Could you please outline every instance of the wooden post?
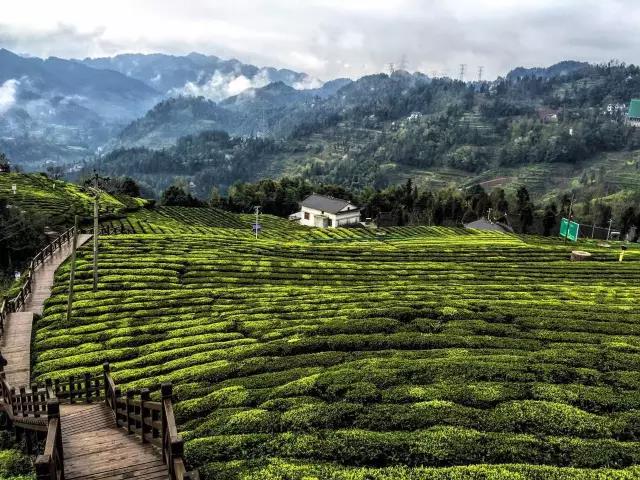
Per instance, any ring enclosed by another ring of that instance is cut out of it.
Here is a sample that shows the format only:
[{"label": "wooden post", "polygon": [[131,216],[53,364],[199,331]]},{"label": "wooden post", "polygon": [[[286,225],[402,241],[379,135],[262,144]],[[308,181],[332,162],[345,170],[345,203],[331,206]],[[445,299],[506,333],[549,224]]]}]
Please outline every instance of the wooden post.
[{"label": "wooden post", "polygon": [[134,396],[134,391],[129,389],[126,393],[126,413],[127,431],[129,434],[133,433],[131,426],[131,415],[133,407],[130,403]]},{"label": "wooden post", "polygon": [[[108,379],[110,372],[110,364],[106,360],[103,364],[103,369],[104,393],[105,401],[108,405],[112,399],[110,395],[109,388],[109,383]],[[115,402],[112,408],[116,409]]]},{"label": "wooden post", "polygon": [[75,380],[73,376],[69,376],[69,403],[72,404],[74,403],[75,385]]},{"label": "wooden post", "polygon": [[33,410],[34,417],[39,417],[38,392],[38,388],[37,384],[32,384],[31,387],[31,401],[33,405],[32,411]]},{"label": "wooden post", "polygon": [[[171,401],[173,395],[172,390],[172,382],[161,383],[161,429],[160,436],[163,440],[162,457],[163,463],[167,464],[170,460],[167,456],[167,448],[170,441],[167,437],[168,426],[167,425],[167,418],[165,408],[165,404],[167,401]],[[165,445],[165,441],[168,443]]]},{"label": "wooden post", "polygon": [[92,399],[91,398],[91,377],[90,373],[85,373],[84,375],[85,389],[86,390],[85,395],[86,403],[91,403]]},{"label": "wooden post", "polygon": [[[60,417],[59,399],[50,399],[47,403],[47,415],[50,423],[53,418],[59,421]],[[57,428],[57,435],[55,439],[55,443],[59,453],[59,457],[63,462],[64,456],[62,438],[61,432],[61,428]],[[62,468],[62,480],[64,480],[64,465]]]},{"label": "wooden post", "polygon": [[141,429],[141,443],[146,443],[145,435],[147,432],[148,428],[145,423],[146,413],[147,408],[145,406],[145,402],[150,401],[150,392],[148,388],[142,388],[140,396],[140,407]]},{"label": "wooden post", "polygon": [[10,390],[10,394],[12,406],[13,417],[17,417],[17,404],[18,406],[16,395],[15,387],[11,387]]},{"label": "wooden post", "polygon": [[66,320],[69,322],[71,318],[71,314],[73,301],[74,291],[75,274],[76,254],[78,234],[78,215],[75,216],[74,225],[73,238],[71,260],[71,267],[69,285],[69,291]]},{"label": "wooden post", "polygon": [[98,278],[98,247],[99,225],[99,211],[98,200],[99,196],[96,190],[96,195],[94,203],[94,220],[93,243],[93,292],[97,292]]},{"label": "wooden post", "polygon": [[20,403],[20,410],[22,414],[23,418],[27,416],[25,401],[26,394],[26,390],[24,386],[19,387]]}]

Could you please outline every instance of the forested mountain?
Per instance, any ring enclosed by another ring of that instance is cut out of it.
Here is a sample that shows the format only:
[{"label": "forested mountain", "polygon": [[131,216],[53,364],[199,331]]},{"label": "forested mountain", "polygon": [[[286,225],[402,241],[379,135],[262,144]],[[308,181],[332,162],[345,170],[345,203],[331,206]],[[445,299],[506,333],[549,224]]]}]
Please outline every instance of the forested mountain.
[{"label": "forested mountain", "polygon": [[[638,162],[633,152],[640,144],[636,130],[624,123],[625,104],[640,94],[640,69],[613,62],[599,66],[567,61],[547,68],[516,69],[495,81],[466,83],[446,78],[431,79],[422,74],[402,71],[365,76],[355,81],[340,78],[318,86],[306,74],[252,66],[211,56],[128,55],[79,61],[29,59],[1,51],[3,97],[12,99],[0,117],[0,149],[22,165],[30,160],[77,165],[84,159],[84,173],[92,170],[95,162],[89,158],[98,152],[100,168],[109,173],[138,177],[158,194],[178,178],[193,184],[194,193],[206,197],[213,187],[224,191],[236,181],[255,181],[284,175],[340,185],[358,192],[369,187],[383,188],[413,178],[418,185],[443,187],[476,184],[507,186],[525,184],[542,194],[578,185],[600,188],[599,195],[635,187]],[[610,173],[605,182],[602,167]],[[140,109],[145,103],[154,108]]]},{"label": "forested mountain", "polygon": [[100,71],[75,62],[53,57],[43,59],[19,56],[0,48],[0,150],[7,152],[15,162],[31,169],[43,168],[46,163],[72,164],[89,155],[106,142],[129,121],[141,115],[159,100],[159,92],[144,83],[115,71]]},{"label": "forested mountain", "polygon": [[422,75],[403,72],[373,75],[343,85],[332,95],[322,96],[277,83],[247,92],[216,104],[202,99],[181,99],[166,103],[130,129],[159,137],[158,131],[179,132],[183,113],[192,132],[211,121],[216,129],[230,134],[223,147],[206,139],[219,135],[223,132],[190,135],[178,141],[178,146],[155,151],[146,148],[118,149],[101,160],[100,167],[115,174],[137,176],[140,157],[145,159],[144,180],[158,192],[177,177],[192,183],[193,192],[205,198],[214,187],[224,191],[235,181],[254,181],[286,175],[361,191],[369,187],[383,188],[412,178],[420,186],[445,187],[449,185],[463,187],[477,183],[516,189],[520,185],[527,185],[537,196],[579,187],[596,196],[605,196],[617,191],[638,189],[639,163],[634,152],[640,148],[640,134],[624,122],[624,110],[607,112],[608,103],[623,104],[640,94],[640,71],[634,66],[606,64],[546,78],[529,76],[478,83],[466,83],[449,79],[429,79]]},{"label": "forested mountain", "polygon": [[[129,54],[108,58],[69,60],[52,57],[45,59],[17,55],[0,48],[0,150],[7,152],[15,163],[29,170],[41,170],[50,164],[61,164],[71,168],[100,151],[113,148],[115,138],[131,122],[149,112],[151,116],[160,113],[160,126],[157,132],[145,132],[135,139],[134,131],[139,128],[145,131],[145,120],[135,123],[122,134],[123,144],[140,142],[158,147],[174,143],[180,136],[214,128],[232,131],[234,123],[224,119],[235,115],[219,111],[204,117],[202,110],[212,110],[208,100],[220,101],[246,91],[267,86],[275,82],[282,82],[290,88],[305,90],[322,86],[322,82],[303,73],[267,67],[260,68],[234,59],[227,60],[195,53],[185,56]],[[193,119],[184,114],[185,102],[170,100],[181,96],[193,98],[202,97],[203,106],[195,108]],[[319,93],[326,96],[334,91],[336,83]],[[172,114],[161,113],[174,106],[178,110]],[[168,99],[169,103],[153,108],[157,103]]]},{"label": "forested mountain", "polygon": [[251,88],[217,103],[202,96],[180,96],[163,101],[147,112],[145,116],[129,124],[120,134],[114,144],[119,147],[136,147],[143,146],[159,150],[175,143],[179,137],[209,130],[221,130],[237,136],[282,136],[290,133],[291,129],[305,121],[300,115],[295,115],[297,109],[303,112],[316,101],[326,99],[334,95],[343,87],[352,83],[350,79],[336,79],[314,89],[296,89],[280,81],[272,83],[260,88]]},{"label": "forested mountain", "polygon": [[548,67],[534,67],[532,68],[518,67],[509,72],[506,77],[509,80],[515,80],[527,77],[532,78],[539,78],[548,79],[568,75],[577,72],[584,71],[590,67],[589,63],[574,61],[563,61]]}]

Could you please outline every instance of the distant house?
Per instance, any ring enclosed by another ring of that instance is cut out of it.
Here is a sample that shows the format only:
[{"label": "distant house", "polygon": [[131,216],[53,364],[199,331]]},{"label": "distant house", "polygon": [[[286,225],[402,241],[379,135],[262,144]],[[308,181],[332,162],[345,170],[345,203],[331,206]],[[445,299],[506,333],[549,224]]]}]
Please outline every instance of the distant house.
[{"label": "distant house", "polygon": [[505,233],[514,233],[513,229],[509,225],[499,222],[492,222],[483,217],[475,221],[463,225],[468,229],[474,229],[486,231],[495,231]]},{"label": "distant house", "polygon": [[553,109],[545,108],[540,108],[537,110],[537,114],[540,121],[544,123],[554,123],[558,122],[558,111]]},{"label": "distant house", "polygon": [[0,162],[0,173],[10,173],[10,164],[8,163]]},{"label": "distant house", "polygon": [[611,103],[607,105],[606,109],[606,113],[610,115],[612,115],[620,112],[624,112],[627,108],[627,106],[623,103]]},{"label": "distant house", "polygon": [[636,127],[640,127],[640,99],[632,99],[630,103],[629,108],[627,114],[627,123],[632,126]]},{"label": "distant house", "polygon": [[303,225],[324,228],[328,227],[332,228],[358,224],[360,221],[360,216],[361,208],[348,201],[324,195],[312,194],[304,199],[301,203],[301,211],[289,217],[295,219],[299,218],[300,223]]}]

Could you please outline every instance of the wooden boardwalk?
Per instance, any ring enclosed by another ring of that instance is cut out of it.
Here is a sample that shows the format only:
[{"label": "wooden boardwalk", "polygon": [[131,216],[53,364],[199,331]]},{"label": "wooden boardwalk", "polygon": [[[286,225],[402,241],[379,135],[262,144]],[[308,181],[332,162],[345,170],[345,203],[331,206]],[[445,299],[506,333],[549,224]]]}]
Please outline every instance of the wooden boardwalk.
[{"label": "wooden boardwalk", "polygon": [[[34,314],[42,314],[45,300],[50,296],[54,280],[54,274],[58,267],[70,256],[72,248],[70,242],[65,244],[34,271],[33,278],[33,292],[29,295],[22,312],[15,312],[8,315],[0,346],[0,350],[8,363],[4,370],[8,384],[18,386],[28,386],[30,382],[30,352],[33,318]],[[78,246],[82,245],[90,239],[91,235],[84,234],[78,236]]]},{"label": "wooden boardwalk", "polygon": [[[0,405],[17,428],[46,433],[46,443],[43,451],[36,460],[36,470],[39,479],[94,480],[198,480],[197,471],[187,473],[183,457],[183,442],[178,434],[173,413],[171,384],[162,384],[162,401],[151,402],[149,390],[143,389],[135,399],[136,392],[128,391],[125,400],[111,377],[109,364],[105,362],[103,374],[93,376],[88,373],[79,378],[70,377],[67,382],[47,382],[30,386],[30,348],[34,314],[42,314],[45,300],[50,296],[56,270],[71,254],[72,248],[68,231],[34,257],[30,269],[31,274],[12,308],[13,312],[5,316],[6,302],[1,306],[4,322],[0,350],[3,360],[0,364]],[[84,245],[92,235],[79,235],[78,246]]]},{"label": "wooden boardwalk", "polygon": [[147,480],[169,480],[169,473],[160,456],[150,444],[141,444],[139,439],[116,427],[113,411],[103,402],[92,404],[83,404],[61,405],[60,410],[65,471],[65,480],[87,479],[92,480],[122,480],[126,479]]}]

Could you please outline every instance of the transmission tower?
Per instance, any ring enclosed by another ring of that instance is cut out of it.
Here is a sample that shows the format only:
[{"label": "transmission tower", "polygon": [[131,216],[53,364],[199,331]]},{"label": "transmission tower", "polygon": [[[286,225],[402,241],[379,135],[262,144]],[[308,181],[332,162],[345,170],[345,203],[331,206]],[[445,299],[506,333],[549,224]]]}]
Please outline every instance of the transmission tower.
[{"label": "transmission tower", "polygon": [[478,71],[478,82],[480,83],[482,82],[482,78],[484,69],[484,66],[479,66]]},{"label": "transmission tower", "polygon": [[395,71],[395,64],[392,62],[391,61],[388,65],[389,75],[392,75]]},{"label": "transmission tower", "polygon": [[460,64],[459,76],[459,80],[462,82],[464,82],[464,77],[466,69],[466,64]]},{"label": "transmission tower", "polygon": [[406,71],[408,67],[407,66],[407,59],[406,54],[402,54],[398,66],[398,70],[401,70]]}]

